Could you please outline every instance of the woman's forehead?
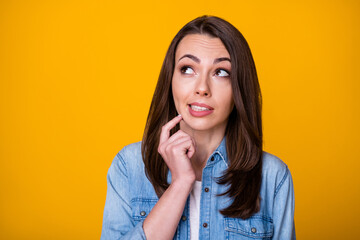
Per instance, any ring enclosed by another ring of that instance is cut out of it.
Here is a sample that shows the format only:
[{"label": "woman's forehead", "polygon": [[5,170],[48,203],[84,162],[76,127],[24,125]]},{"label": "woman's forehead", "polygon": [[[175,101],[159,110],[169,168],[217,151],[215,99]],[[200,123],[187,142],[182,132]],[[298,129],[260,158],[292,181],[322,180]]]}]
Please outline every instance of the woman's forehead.
[{"label": "woman's forehead", "polygon": [[195,55],[199,57],[211,57],[215,58],[224,57],[230,58],[230,56],[222,41],[218,38],[207,35],[201,34],[189,34],[184,37],[180,42],[176,50],[175,57],[178,60],[182,55],[187,54],[191,54]]}]

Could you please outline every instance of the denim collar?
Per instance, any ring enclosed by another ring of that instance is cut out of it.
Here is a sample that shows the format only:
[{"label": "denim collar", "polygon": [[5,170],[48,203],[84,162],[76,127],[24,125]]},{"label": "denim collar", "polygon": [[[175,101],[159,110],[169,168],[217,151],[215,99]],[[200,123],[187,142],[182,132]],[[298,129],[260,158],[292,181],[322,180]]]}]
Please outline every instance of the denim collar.
[{"label": "denim collar", "polygon": [[215,164],[220,161],[223,161],[227,167],[228,165],[228,158],[226,148],[226,137],[225,135],[220,144],[210,156],[205,167]]}]

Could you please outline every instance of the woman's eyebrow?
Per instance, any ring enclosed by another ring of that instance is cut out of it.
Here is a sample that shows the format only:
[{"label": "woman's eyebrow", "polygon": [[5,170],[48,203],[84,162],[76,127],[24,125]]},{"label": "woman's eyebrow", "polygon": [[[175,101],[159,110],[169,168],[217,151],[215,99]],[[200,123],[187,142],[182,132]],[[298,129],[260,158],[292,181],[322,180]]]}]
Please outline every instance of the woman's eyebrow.
[{"label": "woman's eyebrow", "polygon": [[[186,54],[182,56],[178,61],[179,61],[184,58],[189,58],[196,62],[196,63],[200,63],[202,61],[199,58],[191,54]],[[223,61],[229,61],[231,64],[231,62],[230,58],[224,57],[220,57],[222,58],[216,58],[213,63],[214,64],[216,64]]]},{"label": "woman's eyebrow", "polygon": [[186,57],[191,59],[197,63],[200,63],[200,59],[193,55],[189,54],[186,54],[182,56],[178,61],[179,61],[184,58]]},{"label": "woman's eyebrow", "polygon": [[213,64],[220,63],[218,62],[225,61],[229,61],[231,64],[231,62],[230,58],[224,57],[220,58],[218,58],[214,60]]}]

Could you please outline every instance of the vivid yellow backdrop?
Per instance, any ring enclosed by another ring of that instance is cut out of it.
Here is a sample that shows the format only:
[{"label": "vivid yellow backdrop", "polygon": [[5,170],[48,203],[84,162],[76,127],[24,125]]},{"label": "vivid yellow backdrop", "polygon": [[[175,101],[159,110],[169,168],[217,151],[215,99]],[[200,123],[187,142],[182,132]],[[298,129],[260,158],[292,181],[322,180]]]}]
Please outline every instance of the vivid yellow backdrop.
[{"label": "vivid yellow backdrop", "polygon": [[106,173],[114,156],[124,145],[141,140],[148,109],[164,55],[171,40],[182,25],[200,15],[209,14],[225,18],[237,27],[247,39],[253,52],[261,84],[264,102],[263,116],[264,120],[265,149],[283,159],[291,169],[295,185],[296,203],[296,226],[298,239],[352,239],[360,234],[359,214],[360,188],[359,168],[360,152],[358,144],[359,126],[360,56],[360,2],[355,0],[331,1],[239,1],[126,1],[10,1],[1,0],[0,5],[0,239],[99,239],[106,191]]}]

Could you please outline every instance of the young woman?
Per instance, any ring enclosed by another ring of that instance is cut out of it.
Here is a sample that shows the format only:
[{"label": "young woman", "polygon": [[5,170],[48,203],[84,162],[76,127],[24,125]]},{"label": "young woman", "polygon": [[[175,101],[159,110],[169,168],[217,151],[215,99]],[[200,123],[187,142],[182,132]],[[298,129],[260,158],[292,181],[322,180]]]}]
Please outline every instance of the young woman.
[{"label": "young woman", "polygon": [[291,175],[286,165],[278,158],[262,150],[261,94],[254,62],[247,42],[238,30],[225,20],[216,17],[202,16],[188,23],[180,30],[171,43],[165,58],[151,105],[142,142],[126,146],[116,156],[108,172],[108,186],[101,239],[217,239],[295,239],[294,218],[294,195]]}]

